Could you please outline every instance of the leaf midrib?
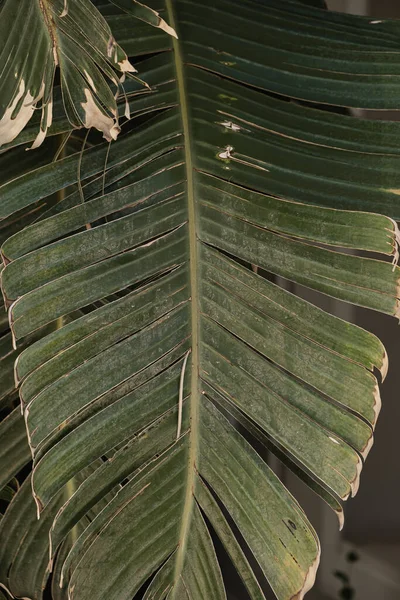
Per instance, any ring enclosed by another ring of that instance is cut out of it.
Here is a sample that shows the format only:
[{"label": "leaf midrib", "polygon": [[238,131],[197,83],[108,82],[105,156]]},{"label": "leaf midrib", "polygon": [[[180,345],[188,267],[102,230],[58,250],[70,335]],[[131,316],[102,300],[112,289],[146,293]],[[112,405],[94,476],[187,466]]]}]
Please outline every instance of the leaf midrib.
[{"label": "leaf midrib", "polygon": [[51,13],[51,9],[48,0],[38,0],[40,9],[43,15],[43,18],[49,34],[53,47],[53,55],[56,66],[59,64],[58,48],[57,39],[57,33],[55,24]]},{"label": "leaf midrib", "polygon": [[[194,190],[192,151],[186,86],[184,76],[184,66],[179,39],[173,38],[173,48],[184,140],[184,148],[187,185],[189,247],[189,262],[191,297],[191,333],[192,337],[191,366],[190,424],[188,467],[184,504],[179,541],[179,546],[176,557],[174,579],[175,584],[172,599],[174,598],[177,585],[183,569],[194,503],[194,495],[193,491],[195,483],[199,436],[198,430],[199,426],[199,394],[198,385],[199,363],[199,316],[197,264],[198,260],[197,251],[196,210]],[[176,23],[172,0],[165,0],[169,25],[179,34]]]}]

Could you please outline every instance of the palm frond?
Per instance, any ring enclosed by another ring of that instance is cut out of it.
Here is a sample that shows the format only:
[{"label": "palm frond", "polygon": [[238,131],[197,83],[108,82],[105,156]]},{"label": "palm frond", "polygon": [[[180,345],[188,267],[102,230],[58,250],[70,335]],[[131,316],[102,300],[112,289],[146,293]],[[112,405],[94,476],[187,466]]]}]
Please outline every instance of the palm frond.
[{"label": "palm frond", "polygon": [[[111,147],[91,134],[89,147],[79,152],[71,145],[63,157],[27,167],[1,183],[3,294],[9,317],[8,356],[18,353],[15,371],[33,461],[32,488],[40,520],[36,523],[26,481],[14,498],[0,526],[4,540],[1,581],[13,594],[39,600],[49,570],[45,555],[54,569],[53,598],[130,600],[147,581],[146,599],[225,599],[226,592],[210,530],[222,541],[252,599],[262,600],[266,593],[243,549],[246,544],[279,600],[301,600],[313,584],[320,555],[318,538],[299,505],[253,447],[255,440],[276,456],[334,509],[343,525],[342,502],[357,492],[362,467],[371,447],[381,401],[375,370],[385,377],[389,360],[382,344],[374,335],[339,319],[277,285],[273,274],[327,296],[395,316],[399,315],[398,227],[399,168],[398,123],[362,120],[313,108],[312,103],[380,109],[399,108],[400,60],[397,22],[372,25],[368,19],[329,13],[309,2],[267,0],[167,0],[150,4],[156,27],[136,19],[141,5],[115,0],[99,6],[114,36],[139,68],[146,90],[136,81],[126,83],[132,117]],[[14,547],[25,533],[11,531],[21,521],[11,515],[29,501],[28,537],[21,554]],[[22,157],[35,128],[28,126],[0,158]],[[32,552],[33,538],[40,547],[37,561],[19,581],[17,573],[25,555]],[[56,134],[71,130],[61,110],[43,150]],[[168,35],[158,18],[169,24],[178,37]],[[6,475],[4,484],[17,473],[20,462]]]},{"label": "palm frond", "polygon": [[1,86],[0,91],[0,146],[14,140],[32,118],[36,109],[41,110],[40,127],[32,148],[39,146],[45,138],[53,118],[53,90],[56,67],[59,67],[64,107],[69,122],[75,127],[94,127],[102,131],[106,140],[116,139],[119,131],[117,107],[111,85],[117,90],[126,73],[136,72],[125,53],[116,42],[107,23],[89,0],[75,0],[70,2],[66,0],[22,0],[18,3],[8,0],[2,9],[0,23],[0,35],[2,40],[7,40],[0,55]]}]

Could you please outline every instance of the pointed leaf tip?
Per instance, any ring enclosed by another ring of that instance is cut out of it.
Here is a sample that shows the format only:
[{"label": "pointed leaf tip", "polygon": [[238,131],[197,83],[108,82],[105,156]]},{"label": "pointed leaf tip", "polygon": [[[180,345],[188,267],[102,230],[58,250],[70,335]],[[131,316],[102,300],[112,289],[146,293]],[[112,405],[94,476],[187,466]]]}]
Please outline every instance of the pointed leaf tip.
[{"label": "pointed leaf tip", "polygon": [[85,112],[85,127],[89,129],[93,127],[102,132],[103,132],[103,136],[107,141],[116,140],[121,129],[114,119],[108,116],[103,112],[100,109],[94,99],[92,94],[89,89],[85,89],[86,102],[80,103]]},{"label": "pointed leaf tip", "polygon": [[165,20],[160,17],[159,13],[148,6],[136,0],[111,0],[111,2],[129,14],[133,15],[134,17],[147,23],[152,26],[160,29],[175,38],[178,39],[175,29],[168,24]]},{"label": "pointed leaf tip", "polygon": [[176,32],[174,28],[173,28],[169,25],[161,18],[160,19],[158,27],[164,31],[168,34],[177,39],[178,39],[177,33]]}]

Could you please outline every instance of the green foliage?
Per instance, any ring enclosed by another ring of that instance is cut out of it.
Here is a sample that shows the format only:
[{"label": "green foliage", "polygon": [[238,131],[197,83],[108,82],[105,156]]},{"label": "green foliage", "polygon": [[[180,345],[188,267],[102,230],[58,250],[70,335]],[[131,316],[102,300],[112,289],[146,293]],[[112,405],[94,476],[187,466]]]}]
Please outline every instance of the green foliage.
[{"label": "green foliage", "polygon": [[[283,279],[336,299],[398,317],[398,269],[399,123],[363,120],[318,109],[312,104],[375,109],[399,108],[399,23],[372,24],[365,18],[327,13],[318,3],[293,0],[167,0],[144,6],[138,2],[73,0],[6,1],[0,16],[0,29],[7,40],[0,56],[1,86],[0,132],[6,151],[0,155],[2,288],[6,313],[0,319],[1,497],[6,509],[0,523],[0,581],[13,596],[41,600],[50,576],[53,600],[131,600],[146,583],[145,600],[225,600],[226,591],[210,530],[219,538],[252,599],[266,600],[266,579],[279,600],[301,600],[314,583],[320,552],[318,537],[300,507],[264,460],[271,451],[334,510],[343,525],[342,502],[357,492],[362,467],[371,447],[381,401],[376,372],[385,378],[388,360],[383,345],[375,336],[326,312],[278,285]],[[28,13],[34,16],[29,37],[17,34]],[[54,97],[51,124],[34,107],[48,114],[51,93]],[[24,150],[38,137],[42,148],[28,153]],[[41,93],[45,56],[50,74]],[[256,576],[250,553],[259,565],[262,581]],[[88,89],[96,108],[88,115]],[[141,74],[125,80],[135,64]]]}]

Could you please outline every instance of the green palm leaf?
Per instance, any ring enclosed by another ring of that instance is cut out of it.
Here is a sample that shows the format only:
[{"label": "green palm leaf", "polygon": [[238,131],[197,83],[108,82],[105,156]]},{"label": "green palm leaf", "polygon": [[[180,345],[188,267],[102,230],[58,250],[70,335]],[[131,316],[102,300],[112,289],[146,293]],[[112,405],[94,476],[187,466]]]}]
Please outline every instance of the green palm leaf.
[{"label": "green palm leaf", "polygon": [[125,73],[134,72],[134,68],[129,62],[125,53],[116,43],[106,22],[94,7],[90,0],[23,0],[17,3],[8,0],[2,10],[0,28],[1,40],[7,40],[0,56],[1,81],[0,128],[0,146],[11,142],[21,131],[32,117],[36,108],[41,108],[41,118],[39,132],[32,147],[37,147],[42,143],[53,120],[53,88],[56,67],[59,67],[64,106],[69,122],[76,127],[95,127],[104,133],[106,140],[115,139],[119,132],[116,103],[110,85],[118,86]]},{"label": "green palm leaf", "polygon": [[[4,179],[1,186],[3,289],[17,359],[15,370],[33,460],[32,487],[40,524],[38,561],[20,582],[16,574],[25,554],[15,553],[12,510],[30,498],[26,481],[4,517],[0,534],[14,541],[5,545],[2,583],[14,594],[39,599],[49,570],[43,556],[52,558],[54,598],[130,600],[147,581],[146,599],[225,599],[226,593],[211,535],[213,530],[225,547],[252,599],[266,598],[246,554],[249,549],[279,600],[300,600],[313,584],[320,554],[318,538],[299,505],[252,446],[255,440],[273,453],[331,506],[343,523],[341,502],[357,492],[361,469],[371,446],[381,403],[375,369],[386,377],[386,350],[375,336],[326,312],[277,285],[267,272],[337,299],[393,315],[399,315],[397,254],[399,177],[398,124],[365,121],[312,108],[289,99],[351,107],[398,108],[400,66],[397,23],[371,25],[367,19],[326,13],[310,2],[239,0],[166,0],[159,15],[135,2],[113,1],[99,6],[114,36],[131,57],[141,57],[140,75],[151,87],[144,89],[138,81],[126,82],[127,98],[134,118],[110,147],[92,134],[89,147],[77,152],[73,141],[55,162],[51,138],[44,143],[49,159]],[[34,134],[34,123],[13,140],[0,160],[19,160]],[[58,89],[57,117],[49,135],[70,131]],[[15,456],[16,465],[5,476],[4,486],[18,472],[23,460]],[[114,104],[122,113],[126,102]],[[178,37],[166,35],[171,26]]]}]

